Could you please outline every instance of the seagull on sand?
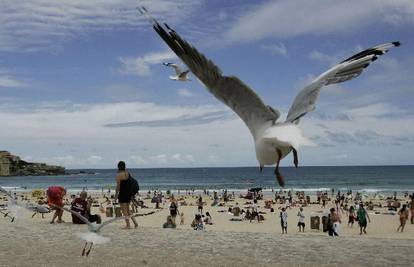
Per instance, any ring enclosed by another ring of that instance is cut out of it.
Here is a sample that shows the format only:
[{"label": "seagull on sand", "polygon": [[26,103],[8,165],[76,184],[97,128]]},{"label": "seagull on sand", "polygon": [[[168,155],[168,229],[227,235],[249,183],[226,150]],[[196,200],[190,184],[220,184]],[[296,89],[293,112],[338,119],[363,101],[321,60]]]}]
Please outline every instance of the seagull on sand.
[{"label": "seagull on sand", "polygon": [[[59,208],[72,214],[76,216],[88,226],[89,233],[81,233],[77,234],[78,237],[85,241],[85,244],[82,251],[82,256],[89,256],[90,253],[92,248],[93,244],[102,244],[110,242],[110,238],[104,237],[99,234],[102,228],[107,225],[118,220],[124,219],[128,219],[128,217],[116,217],[106,221],[101,224],[95,224],[90,222],[87,218],[83,216],[79,213],[70,209],[64,207],[60,207],[52,204],[53,207]],[[87,244],[90,244],[89,249],[87,249]]]},{"label": "seagull on sand", "polygon": [[1,187],[0,188],[0,192],[4,193],[6,196],[9,202],[9,211],[15,216],[11,217],[9,216],[9,212],[5,214],[5,217],[9,217],[13,220],[12,221],[12,223],[17,216],[18,218],[18,214],[22,208],[33,212],[32,218],[38,213],[42,214],[42,219],[45,213],[49,213],[51,211],[50,210],[47,206],[30,203],[25,204],[19,203],[14,198],[8,191]]},{"label": "seagull on sand", "polygon": [[256,154],[259,165],[259,170],[262,171],[265,165],[276,165],[274,172],[280,187],[285,185],[284,179],[279,170],[280,161],[291,152],[293,153],[293,162],[296,168],[298,164],[298,155],[297,150],[299,146],[309,143],[302,133],[298,126],[300,119],[309,112],[314,110],[321,88],[327,85],[339,83],[350,80],[360,75],[363,71],[367,67],[380,56],[387,52],[390,48],[399,46],[400,42],[393,42],[380,45],[367,49],[348,58],[324,72],[298,93],[284,121],[279,121],[280,113],[277,109],[267,106],[254,91],[237,77],[233,76],[225,76],[217,66],[186,41],[174,30],[166,24],[162,25],[150,15],[145,7],[139,7],[140,13],[146,16],[159,36],[186,65],[189,69],[204,85],[210,93],[233,110],[244,122],[249,129],[254,139]]},{"label": "seagull on sand", "polygon": [[168,67],[174,68],[175,72],[176,72],[176,76],[170,76],[168,77],[172,80],[179,81],[191,81],[188,77],[189,70],[183,71],[181,69],[177,64],[164,62],[163,65],[167,66]]}]

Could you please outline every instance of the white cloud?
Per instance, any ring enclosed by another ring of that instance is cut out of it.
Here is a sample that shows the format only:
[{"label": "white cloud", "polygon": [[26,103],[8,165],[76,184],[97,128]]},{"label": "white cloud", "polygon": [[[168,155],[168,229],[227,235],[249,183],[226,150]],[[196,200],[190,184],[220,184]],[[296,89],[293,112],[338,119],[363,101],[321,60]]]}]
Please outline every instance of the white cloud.
[{"label": "white cloud", "polygon": [[280,44],[262,45],[260,47],[261,49],[267,51],[268,51],[273,55],[277,55],[286,57],[288,55],[286,46],[282,43],[278,43]]},{"label": "white cloud", "polygon": [[2,76],[0,72],[0,89],[1,87],[10,88],[23,87],[27,85],[24,82],[16,80],[15,78],[8,76]]},{"label": "white cloud", "polygon": [[195,94],[188,89],[186,88],[181,88],[177,90],[177,94],[182,97],[193,97],[194,95]]},{"label": "white cloud", "polygon": [[136,8],[138,4],[145,5],[154,15],[169,19],[167,20],[173,22],[179,21],[191,12],[200,4],[200,0],[162,0],[140,1],[140,4],[135,0],[113,0],[109,1],[91,0],[86,1],[76,0],[62,0],[58,1],[42,0],[27,0],[23,1],[1,1],[0,10],[0,51],[25,51],[44,50],[57,47],[62,42],[77,36],[86,36],[87,34],[108,29],[115,27],[130,28],[135,28],[138,26],[143,26],[148,27],[147,23],[144,18],[140,16]]},{"label": "white cloud", "polygon": [[365,106],[356,108],[354,108],[346,112],[346,113],[354,117],[374,117],[378,116],[395,115],[399,115],[404,112],[404,111],[397,107],[390,104],[384,103],[377,103]]},{"label": "white cloud", "polygon": [[151,72],[150,66],[155,64],[159,64],[167,60],[176,58],[176,55],[171,51],[167,51],[163,52],[155,52],[149,53],[139,57],[120,57],[119,60],[121,64],[121,68],[119,69],[120,73],[127,75],[150,76]]},{"label": "white cloud", "polygon": [[[267,1],[255,9],[246,13],[236,20],[227,32],[222,36],[229,42],[248,42],[270,37],[283,38],[287,38],[307,34],[320,35],[337,32],[343,33],[358,30],[380,22],[381,18],[386,18],[381,21],[389,24],[389,16],[398,17],[398,23],[414,23],[414,2],[409,0],[397,0],[393,1],[373,0],[352,0],[348,1],[332,0],[311,1],[303,0],[293,1],[283,0],[281,1]],[[393,23],[394,25],[396,20],[394,17]]]},{"label": "white cloud", "polygon": [[316,50],[314,50],[308,55],[309,59],[310,59],[326,63],[331,64],[331,65],[339,62],[339,60],[338,56],[329,55]]},{"label": "white cloud", "polygon": [[[110,123],[128,121],[166,120],[184,117],[192,118],[213,112],[228,111],[223,105],[178,106],[138,102],[124,102],[120,103],[92,104],[46,103],[38,106],[18,104],[0,104],[0,121],[8,127],[2,127],[0,134],[0,140],[7,140],[7,144],[1,148],[12,152],[19,151],[19,156],[26,157],[30,156],[31,160],[53,164],[61,164],[69,168],[113,167],[118,160],[129,160],[132,166],[147,167],[187,166],[238,165],[242,162],[255,162],[254,148],[250,134],[242,121],[236,118],[228,119],[224,123],[220,120],[213,120],[207,123],[198,125],[179,125],[168,127],[138,127],[108,128],[103,125]],[[229,157],[224,161],[218,163],[216,158],[213,163],[208,156],[219,152],[218,159]],[[210,144],[219,144],[219,147],[211,147]],[[233,137],[237,132],[237,139]]]}]

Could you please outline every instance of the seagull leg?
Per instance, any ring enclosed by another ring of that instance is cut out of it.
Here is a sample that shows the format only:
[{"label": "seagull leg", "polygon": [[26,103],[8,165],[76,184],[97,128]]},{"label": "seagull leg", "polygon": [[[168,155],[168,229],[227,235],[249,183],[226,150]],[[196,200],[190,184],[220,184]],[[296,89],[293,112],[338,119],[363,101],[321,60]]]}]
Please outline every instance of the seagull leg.
[{"label": "seagull leg", "polygon": [[297,150],[295,148],[291,147],[292,149],[293,154],[294,158],[294,161],[293,161],[296,168],[298,167],[298,159]]},{"label": "seagull leg", "polygon": [[277,160],[276,167],[274,172],[276,176],[278,182],[281,187],[284,187],[284,179],[282,175],[280,174],[279,169],[279,165],[282,157],[282,153],[280,149],[276,149],[278,158]]},{"label": "seagull leg", "polygon": [[86,255],[85,254],[86,247],[88,243],[89,242],[85,242],[85,244],[82,251],[82,256]]},{"label": "seagull leg", "polygon": [[89,256],[90,253],[93,245],[93,242],[91,242],[89,249],[86,253],[86,256]]},{"label": "seagull leg", "polygon": [[33,218],[37,213],[36,211],[32,216],[31,218]]},{"label": "seagull leg", "polygon": [[261,173],[263,170],[263,166],[259,166],[259,172]]}]

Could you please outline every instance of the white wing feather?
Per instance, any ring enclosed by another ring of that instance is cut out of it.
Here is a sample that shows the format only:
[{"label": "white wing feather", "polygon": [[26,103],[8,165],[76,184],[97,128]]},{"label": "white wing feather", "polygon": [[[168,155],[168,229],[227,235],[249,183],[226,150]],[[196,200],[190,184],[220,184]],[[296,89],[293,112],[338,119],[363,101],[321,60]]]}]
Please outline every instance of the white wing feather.
[{"label": "white wing feather", "polygon": [[154,29],[179,58],[184,62],[191,71],[206,87],[216,98],[231,108],[245,123],[254,137],[259,129],[265,122],[271,121],[275,121],[279,118],[280,114],[277,110],[267,107],[254,91],[235,76],[223,76],[221,70],[210,60],[200,53],[192,46],[179,36],[175,31],[165,24],[166,29],[158,23],[155,19],[150,16],[145,8],[140,8],[140,12],[148,17]]},{"label": "white wing feather", "polygon": [[368,49],[356,54],[336,65],[318,77],[302,90],[297,95],[288,113],[286,121],[289,122],[298,122],[300,118],[309,112],[315,109],[315,104],[319,95],[320,90],[323,86],[336,83],[340,83],[354,78],[360,75],[365,68],[372,62],[376,60],[378,56],[386,53],[389,49],[401,45],[398,41],[381,45]]}]

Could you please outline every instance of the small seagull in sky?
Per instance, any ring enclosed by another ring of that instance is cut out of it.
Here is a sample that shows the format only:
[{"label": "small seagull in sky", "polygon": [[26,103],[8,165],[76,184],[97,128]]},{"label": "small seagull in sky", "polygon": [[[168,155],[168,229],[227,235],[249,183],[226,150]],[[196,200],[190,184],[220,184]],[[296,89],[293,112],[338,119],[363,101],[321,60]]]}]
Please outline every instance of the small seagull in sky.
[{"label": "small seagull in sky", "polygon": [[163,65],[167,66],[168,67],[174,68],[175,72],[176,72],[176,76],[170,76],[168,77],[172,80],[179,81],[192,81],[188,77],[189,70],[183,71],[181,69],[177,64],[164,62]]}]

